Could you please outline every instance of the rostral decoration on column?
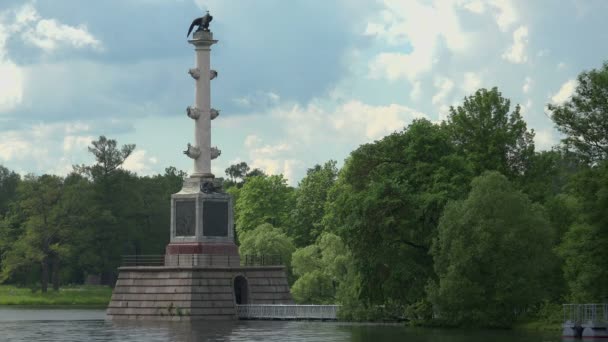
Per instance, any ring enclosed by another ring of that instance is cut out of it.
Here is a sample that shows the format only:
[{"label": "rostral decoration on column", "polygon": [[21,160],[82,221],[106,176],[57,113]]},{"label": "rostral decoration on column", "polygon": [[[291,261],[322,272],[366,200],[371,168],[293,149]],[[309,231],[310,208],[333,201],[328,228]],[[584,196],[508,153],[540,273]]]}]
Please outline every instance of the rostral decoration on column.
[{"label": "rostral decoration on column", "polygon": [[200,70],[197,68],[190,68],[188,72],[191,76],[193,79],[198,80],[200,77]]},{"label": "rostral decoration on column", "polygon": [[220,112],[219,110],[212,108],[210,110],[210,119],[213,120],[219,116]]},{"label": "rostral decoration on column", "polygon": [[200,116],[202,113],[203,112],[199,109],[195,107],[188,106],[186,110],[187,112],[187,116],[195,120],[197,120]]},{"label": "rostral decoration on column", "polygon": [[184,154],[193,159],[197,159],[200,156],[201,152],[199,148],[195,146],[192,146],[189,142],[187,145],[187,150],[183,151]]},{"label": "rostral decoration on column", "polygon": [[220,150],[216,147],[211,147],[210,150],[210,157],[212,160],[215,159],[221,155],[221,150]]}]

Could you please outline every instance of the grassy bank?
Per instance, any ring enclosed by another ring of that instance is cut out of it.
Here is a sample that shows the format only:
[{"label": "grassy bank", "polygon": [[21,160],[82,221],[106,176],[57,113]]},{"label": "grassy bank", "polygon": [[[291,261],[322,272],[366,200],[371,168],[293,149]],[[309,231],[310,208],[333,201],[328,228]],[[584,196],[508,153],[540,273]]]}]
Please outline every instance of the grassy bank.
[{"label": "grassy bank", "polygon": [[561,332],[562,328],[561,326],[562,322],[551,322],[544,320],[538,320],[536,321],[530,321],[516,324],[514,327],[515,330],[533,331],[542,332],[546,332],[557,333]]},{"label": "grassy bank", "polygon": [[6,286],[0,286],[0,305],[61,305],[106,306],[110,300],[112,292],[111,288],[107,286],[83,286],[85,285],[63,287],[58,291],[49,290],[46,294],[36,290],[35,292],[28,288],[19,288],[12,286]]}]

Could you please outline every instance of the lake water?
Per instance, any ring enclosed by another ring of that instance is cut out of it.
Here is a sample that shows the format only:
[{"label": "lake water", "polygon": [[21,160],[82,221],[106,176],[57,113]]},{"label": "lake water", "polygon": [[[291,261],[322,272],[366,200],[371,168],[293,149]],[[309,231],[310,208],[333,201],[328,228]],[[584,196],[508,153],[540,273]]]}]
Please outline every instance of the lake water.
[{"label": "lake water", "polygon": [[242,321],[230,322],[170,323],[105,322],[104,317],[104,310],[5,308],[0,307],[0,341],[20,342],[49,341],[89,341],[152,342],[161,341],[184,342],[217,341],[344,341],[352,342],[369,341],[375,342],[396,341],[421,342],[538,342],[563,341],[559,336],[509,331],[478,331],[409,328],[401,325],[387,325],[355,324],[335,322]]}]

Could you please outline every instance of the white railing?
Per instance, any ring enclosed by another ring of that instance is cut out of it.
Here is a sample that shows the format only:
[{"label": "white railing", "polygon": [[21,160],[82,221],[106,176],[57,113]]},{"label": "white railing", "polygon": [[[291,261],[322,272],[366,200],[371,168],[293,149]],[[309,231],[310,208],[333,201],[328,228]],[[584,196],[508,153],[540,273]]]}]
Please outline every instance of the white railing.
[{"label": "white railing", "polygon": [[223,255],[201,254],[172,254],[168,255],[123,255],[123,261],[122,266],[154,266],[213,267],[240,266],[282,266],[283,264],[280,255]]},{"label": "white railing", "polygon": [[601,304],[563,304],[564,314],[564,323],[569,324],[574,324],[584,322],[604,322],[608,323],[608,304],[605,303]]},{"label": "white railing", "polygon": [[251,304],[247,305],[237,305],[237,314],[240,319],[263,319],[294,320],[336,320],[339,305],[281,305],[259,304]]}]

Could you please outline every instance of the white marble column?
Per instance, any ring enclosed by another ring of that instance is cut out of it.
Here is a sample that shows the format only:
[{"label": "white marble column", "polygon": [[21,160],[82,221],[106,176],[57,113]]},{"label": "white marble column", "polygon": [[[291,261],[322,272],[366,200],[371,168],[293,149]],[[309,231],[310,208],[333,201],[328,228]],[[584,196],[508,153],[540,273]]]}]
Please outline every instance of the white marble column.
[{"label": "white marble column", "polygon": [[212,148],[211,147],[211,112],[210,99],[211,95],[210,90],[210,59],[211,45],[215,44],[218,40],[213,40],[213,36],[211,32],[207,31],[197,31],[189,42],[195,46],[196,57],[195,61],[196,65],[196,69],[191,74],[195,81],[195,111],[201,115],[197,118],[193,118],[195,123],[195,147],[199,149],[200,154],[194,159],[194,171],[191,177],[206,178],[213,178],[211,171]]}]

